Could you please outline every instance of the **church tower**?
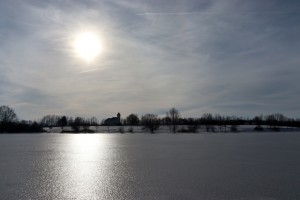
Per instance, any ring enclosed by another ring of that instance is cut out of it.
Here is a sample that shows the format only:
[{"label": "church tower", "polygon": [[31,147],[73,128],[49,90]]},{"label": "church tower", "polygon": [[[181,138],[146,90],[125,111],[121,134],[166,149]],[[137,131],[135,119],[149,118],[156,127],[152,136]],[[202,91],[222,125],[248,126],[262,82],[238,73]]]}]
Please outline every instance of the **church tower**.
[{"label": "church tower", "polygon": [[117,117],[119,121],[120,123],[121,121],[121,114],[119,113],[118,112]]}]

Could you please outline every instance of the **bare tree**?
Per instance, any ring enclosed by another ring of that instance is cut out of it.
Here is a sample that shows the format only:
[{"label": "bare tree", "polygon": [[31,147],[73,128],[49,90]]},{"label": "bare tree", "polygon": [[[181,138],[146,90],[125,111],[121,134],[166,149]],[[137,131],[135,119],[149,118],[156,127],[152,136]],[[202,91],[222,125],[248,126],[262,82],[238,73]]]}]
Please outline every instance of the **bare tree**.
[{"label": "bare tree", "polygon": [[200,127],[198,122],[197,120],[192,118],[188,118],[186,123],[187,123],[188,132],[196,133]]},{"label": "bare tree", "polygon": [[98,124],[98,119],[96,117],[92,117],[90,120],[90,125],[94,126],[98,126],[99,122]]},{"label": "bare tree", "polygon": [[139,124],[139,119],[137,114],[131,114],[127,116],[126,119],[126,125],[129,125],[134,126]]},{"label": "bare tree", "polygon": [[166,119],[167,117],[170,121],[170,125],[168,126],[172,127],[169,129],[174,133],[176,132],[178,123],[179,123],[180,115],[179,111],[175,108],[171,108],[166,114]]},{"label": "bare tree", "polygon": [[159,120],[157,115],[151,114],[147,114],[141,117],[141,123],[144,127],[146,129],[150,130],[151,133],[155,133],[153,132],[158,129],[160,125],[160,120]]},{"label": "bare tree", "polygon": [[82,129],[81,128],[84,124],[84,119],[81,117],[77,117],[73,120],[75,121],[71,124],[71,128],[72,128],[74,132],[78,132]]},{"label": "bare tree", "polygon": [[61,128],[63,132],[63,128],[66,126],[67,126],[68,123],[67,118],[66,116],[63,116],[59,118],[57,122],[57,126],[58,124]]},{"label": "bare tree", "polygon": [[275,129],[276,125],[276,121],[275,116],[274,114],[270,114],[270,115],[265,116],[265,120],[267,125],[269,125],[269,128],[274,129]]},{"label": "bare tree", "polygon": [[208,113],[204,113],[201,118],[201,122],[205,125],[206,129],[207,132],[212,131],[214,131],[215,130],[213,124],[213,118],[212,114]]},{"label": "bare tree", "polygon": [[8,106],[4,105],[2,106],[0,106],[0,124],[5,124],[15,122],[17,121],[17,116],[13,109]]},{"label": "bare tree", "polygon": [[59,126],[59,122],[58,124],[60,117],[61,116],[55,115],[47,115],[43,117],[40,122],[43,125],[41,126],[49,127],[51,129],[52,127]]},{"label": "bare tree", "polygon": [[277,114],[272,114],[265,117],[266,122],[270,127],[272,129],[276,131],[279,131],[280,129],[280,125],[281,127],[284,123],[284,122],[288,121],[288,118],[283,115],[279,113],[275,113]]},{"label": "bare tree", "polygon": [[263,125],[263,115],[258,115],[260,116],[255,116],[252,121],[253,121],[256,126],[254,129],[254,130],[261,131],[263,130],[262,123]]}]

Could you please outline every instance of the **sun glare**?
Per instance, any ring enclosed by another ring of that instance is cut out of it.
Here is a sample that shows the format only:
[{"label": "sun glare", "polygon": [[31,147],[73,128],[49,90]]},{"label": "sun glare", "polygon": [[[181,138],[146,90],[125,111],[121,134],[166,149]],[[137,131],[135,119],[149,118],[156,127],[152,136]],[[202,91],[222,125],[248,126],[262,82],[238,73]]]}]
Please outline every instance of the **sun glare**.
[{"label": "sun glare", "polygon": [[95,33],[89,32],[85,32],[80,34],[76,37],[74,44],[74,49],[76,54],[81,58],[87,61],[91,61],[95,59],[100,54],[102,50],[102,46],[101,42],[99,38]]}]

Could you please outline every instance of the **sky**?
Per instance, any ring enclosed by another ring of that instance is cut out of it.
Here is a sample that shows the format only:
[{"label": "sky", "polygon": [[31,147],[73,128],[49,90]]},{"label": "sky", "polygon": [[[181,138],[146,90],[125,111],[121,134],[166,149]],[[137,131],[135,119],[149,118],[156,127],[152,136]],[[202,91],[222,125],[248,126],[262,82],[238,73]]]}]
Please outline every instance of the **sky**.
[{"label": "sky", "polygon": [[[14,109],[19,118],[35,120],[49,114],[90,117],[94,116],[100,119],[114,116],[119,112],[125,117],[131,113],[143,114],[148,113],[163,115],[172,107],[176,107],[183,117],[200,117],[204,113],[250,117],[261,114],[281,113],[290,117],[300,118],[300,89],[299,85],[300,65],[300,2],[296,0],[253,0],[249,1],[239,0],[117,0],[22,0],[0,0],[0,105],[8,105]],[[102,51],[95,59],[87,61],[79,57],[74,51],[74,41],[80,32],[94,32],[101,41]]]}]

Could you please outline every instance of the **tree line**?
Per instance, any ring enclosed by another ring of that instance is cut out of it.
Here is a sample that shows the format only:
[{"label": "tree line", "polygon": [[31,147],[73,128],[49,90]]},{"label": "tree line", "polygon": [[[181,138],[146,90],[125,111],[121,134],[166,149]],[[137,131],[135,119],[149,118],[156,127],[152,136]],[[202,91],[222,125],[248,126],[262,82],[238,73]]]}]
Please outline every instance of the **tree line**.
[{"label": "tree line", "polygon": [[[263,131],[266,126],[272,130],[279,131],[281,127],[300,128],[300,120],[298,119],[289,118],[279,113],[267,115],[258,115],[252,118],[247,118],[232,116],[223,116],[218,114],[214,115],[210,113],[204,113],[200,118],[184,118],[176,108],[172,108],[167,111],[165,116],[159,117],[158,115],[149,113],[145,114],[140,117],[136,114],[131,114],[121,120],[121,124],[125,126],[142,126],[146,130],[153,133],[162,125],[168,126],[170,132],[174,133],[179,132],[197,132],[201,126],[208,132],[212,132],[217,131],[221,132],[232,131],[237,131],[237,127],[240,125],[255,125],[254,131]],[[0,107],[0,133],[21,132],[43,132],[45,127],[51,129],[54,127],[61,127],[62,131],[67,126],[72,128],[72,131],[64,131],[67,132],[92,132],[89,126],[105,126],[104,120],[100,121],[95,117],[88,118],[80,117],[73,117],[61,115],[44,115],[41,119],[34,121],[19,120],[14,110],[8,106],[4,105]]]},{"label": "tree line", "polygon": [[16,114],[13,109],[8,106],[0,106],[0,133],[16,133],[27,132],[25,133],[34,132],[42,132],[44,131],[42,127],[38,122],[32,121],[19,120]]}]

